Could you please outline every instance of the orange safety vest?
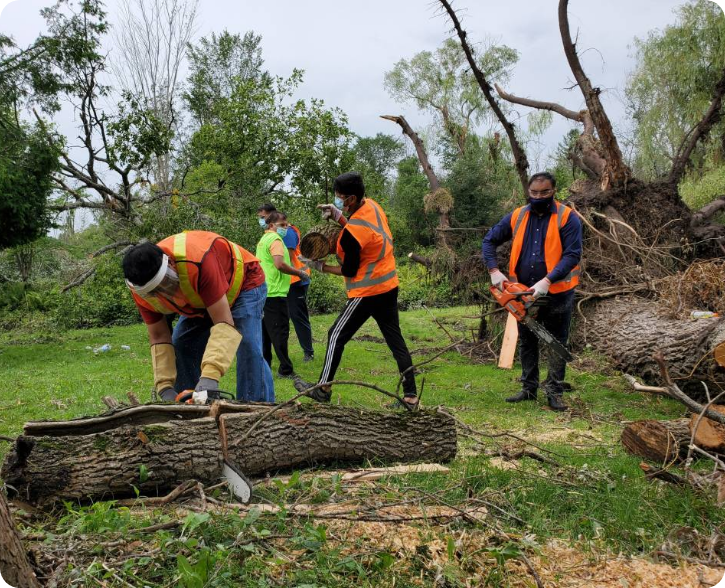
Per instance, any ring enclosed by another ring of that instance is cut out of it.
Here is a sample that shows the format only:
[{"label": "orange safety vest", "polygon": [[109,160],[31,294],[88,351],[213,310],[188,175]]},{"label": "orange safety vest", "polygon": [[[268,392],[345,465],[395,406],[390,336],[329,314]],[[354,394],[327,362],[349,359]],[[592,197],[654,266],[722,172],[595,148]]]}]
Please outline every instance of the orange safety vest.
[{"label": "orange safety vest", "polygon": [[[562,245],[559,231],[567,222],[573,209],[557,202],[555,204],[557,209],[555,214],[551,214],[544,245],[544,255],[547,272],[551,272],[562,258]],[[515,270],[522,250],[527,225],[531,208],[527,205],[516,209],[513,213],[511,219],[511,225],[513,237],[509,266],[509,273],[511,280],[517,281]],[[580,266],[576,265],[568,275],[561,280],[551,284],[549,290],[551,294],[561,293],[572,289],[579,284]]]},{"label": "orange safety vest", "polygon": [[[371,296],[387,292],[398,286],[399,282],[397,274],[393,249],[393,240],[386,216],[379,204],[366,197],[363,204],[351,217],[345,227],[361,245],[360,259],[360,266],[356,275],[352,278],[344,277],[348,298]],[[339,262],[344,264],[344,252],[340,244],[341,232],[337,244],[337,254]]]},{"label": "orange safety vest", "polygon": [[[301,252],[300,246],[301,240],[301,234],[297,227],[293,225],[289,225],[289,230],[293,230],[297,234],[298,240],[296,248],[289,252],[291,263],[294,268],[309,272],[309,267],[300,260]],[[293,284],[302,280],[297,276],[291,276],[290,284]]]},{"label": "orange safety vest", "polygon": [[180,308],[163,297],[154,297],[144,298],[132,291],[135,301],[146,309],[163,314],[180,314],[191,317],[202,317],[206,307],[199,293],[199,269],[204,258],[218,239],[222,241],[229,247],[231,269],[231,277],[226,297],[231,307],[242,289],[244,277],[244,263],[258,260],[252,254],[236,244],[215,233],[204,231],[188,231],[168,237],[157,244],[170,259],[174,260],[184,303]]}]

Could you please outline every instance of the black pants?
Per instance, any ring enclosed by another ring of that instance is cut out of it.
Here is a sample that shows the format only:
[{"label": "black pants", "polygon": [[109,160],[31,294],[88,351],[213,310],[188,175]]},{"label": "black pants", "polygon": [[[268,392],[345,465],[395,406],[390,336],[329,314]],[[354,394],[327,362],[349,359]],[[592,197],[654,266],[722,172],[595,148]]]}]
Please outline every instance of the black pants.
[{"label": "black pants", "polygon": [[[400,329],[397,303],[398,287],[390,291],[379,295],[349,299],[345,307],[328,332],[328,344],[324,363],[318,383],[333,381],[346,344],[370,317],[375,320],[398,365],[398,370],[402,373],[412,365],[411,357]],[[403,382],[404,396],[416,396],[416,388],[413,370],[407,373]]]},{"label": "black pants", "polygon": [[283,375],[289,375],[293,373],[293,366],[288,354],[289,322],[289,316],[286,297],[268,297],[265,302],[263,320],[263,355],[271,369],[272,359],[272,346],[279,360],[278,374]]},{"label": "black pants", "polygon": [[[566,292],[549,296],[547,301],[539,310],[535,320],[540,324],[565,346],[567,345],[574,298],[574,289]],[[518,322],[518,329],[520,345],[520,358],[522,366],[522,375],[521,379],[524,389],[534,394],[539,386],[539,340],[533,332],[522,324]],[[566,361],[558,355],[548,351],[548,376],[544,383],[544,388],[547,394],[561,394],[563,390],[563,383],[565,375]]]},{"label": "black pants", "polygon": [[306,300],[309,284],[302,285],[299,281],[291,285],[287,298],[287,302],[289,315],[294,327],[297,337],[305,355],[312,356],[314,353],[312,342],[312,332]]}]

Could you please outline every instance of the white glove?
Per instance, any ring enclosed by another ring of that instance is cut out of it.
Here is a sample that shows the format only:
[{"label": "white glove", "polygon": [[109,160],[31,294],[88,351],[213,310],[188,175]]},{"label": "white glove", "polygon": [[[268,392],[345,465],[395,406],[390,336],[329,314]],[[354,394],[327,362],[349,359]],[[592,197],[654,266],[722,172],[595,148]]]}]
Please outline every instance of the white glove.
[{"label": "white glove", "polygon": [[299,255],[298,259],[305,265],[309,268],[314,269],[322,273],[322,268],[325,262],[321,260],[319,261],[315,261]]},{"label": "white glove", "polygon": [[531,289],[533,290],[534,294],[534,299],[547,295],[551,282],[547,277],[546,277],[536,283]]},{"label": "white glove", "polygon": [[338,222],[343,215],[342,211],[333,204],[321,204],[316,207],[322,211],[322,218],[326,220],[331,219]]},{"label": "white glove", "polygon": [[508,279],[506,277],[500,270],[496,269],[490,273],[490,278],[493,285],[494,286],[500,289],[504,281]]}]

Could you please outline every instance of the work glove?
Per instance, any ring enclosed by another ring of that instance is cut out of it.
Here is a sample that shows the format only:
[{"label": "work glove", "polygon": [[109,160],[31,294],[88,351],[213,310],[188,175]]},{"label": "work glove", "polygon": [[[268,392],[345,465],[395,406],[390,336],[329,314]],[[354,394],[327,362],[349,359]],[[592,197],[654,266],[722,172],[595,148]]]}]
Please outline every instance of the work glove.
[{"label": "work glove", "polygon": [[161,400],[165,402],[174,402],[176,398],[177,394],[174,388],[169,387],[161,391],[158,395]]},{"label": "work glove", "polygon": [[551,284],[551,281],[546,277],[536,283],[532,288],[534,295],[534,299],[547,295]]},{"label": "work glove", "polygon": [[331,219],[337,222],[340,220],[343,215],[342,211],[333,204],[327,203],[329,204],[321,204],[317,206],[322,212],[322,218],[325,220]]},{"label": "work glove", "polygon": [[199,391],[218,390],[218,380],[216,380],[202,376],[196,386],[194,391]]},{"label": "work glove", "polygon": [[214,325],[210,330],[210,334],[202,360],[201,365],[201,380],[208,379],[212,380],[217,384],[218,382],[231,365],[241,341],[242,337],[235,327],[227,323],[221,322]]},{"label": "work glove", "polygon": [[309,280],[309,273],[308,273],[304,271],[300,270],[297,277],[301,278],[300,279],[300,280],[305,281]]},{"label": "work glove", "polygon": [[322,270],[324,263],[323,261],[319,261],[311,260],[307,258],[300,256],[298,259],[305,265],[310,269],[314,269],[319,272],[322,272]]},{"label": "work glove", "polygon": [[159,343],[151,346],[152,365],[155,389],[160,395],[174,386],[177,374],[175,352],[173,345],[170,343]]},{"label": "work glove", "polygon": [[490,272],[490,278],[493,285],[495,287],[502,289],[503,282],[507,280],[506,276],[505,276],[500,270],[496,269]]}]

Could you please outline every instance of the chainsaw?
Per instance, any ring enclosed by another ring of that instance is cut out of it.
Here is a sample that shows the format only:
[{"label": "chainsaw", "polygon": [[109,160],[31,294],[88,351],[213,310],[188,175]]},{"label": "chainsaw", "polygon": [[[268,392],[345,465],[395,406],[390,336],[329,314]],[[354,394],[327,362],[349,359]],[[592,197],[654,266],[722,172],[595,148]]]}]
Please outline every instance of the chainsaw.
[{"label": "chainsaw", "polygon": [[504,281],[502,285],[503,291],[495,286],[490,286],[490,291],[497,303],[503,307],[514,316],[516,320],[527,327],[546,345],[555,353],[568,362],[572,361],[573,357],[567,348],[534,319],[537,310],[535,306],[536,299],[533,295],[531,289],[521,283]]}]

